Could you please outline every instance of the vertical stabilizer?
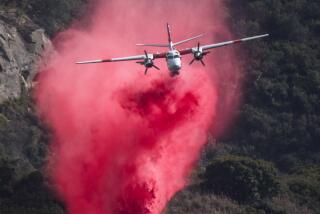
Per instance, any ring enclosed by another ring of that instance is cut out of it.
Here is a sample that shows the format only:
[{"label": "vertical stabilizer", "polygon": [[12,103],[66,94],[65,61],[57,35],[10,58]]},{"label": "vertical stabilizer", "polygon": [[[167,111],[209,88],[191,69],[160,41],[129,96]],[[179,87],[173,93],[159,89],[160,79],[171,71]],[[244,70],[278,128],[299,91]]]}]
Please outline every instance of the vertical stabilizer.
[{"label": "vertical stabilizer", "polygon": [[173,44],[171,36],[170,26],[168,22],[167,24],[167,26],[168,38],[169,46],[172,51],[173,49]]},{"label": "vertical stabilizer", "polygon": [[[174,46],[191,40],[196,38],[194,38],[193,38],[179,42],[175,44],[173,43],[171,35],[170,25],[167,22],[167,26],[168,40],[168,44],[135,44],[138,46],[144,46],[161,47],[169,47],[170,50],[174,50]],[[197,38],[201,36],[197,36],[196,39]]]}]

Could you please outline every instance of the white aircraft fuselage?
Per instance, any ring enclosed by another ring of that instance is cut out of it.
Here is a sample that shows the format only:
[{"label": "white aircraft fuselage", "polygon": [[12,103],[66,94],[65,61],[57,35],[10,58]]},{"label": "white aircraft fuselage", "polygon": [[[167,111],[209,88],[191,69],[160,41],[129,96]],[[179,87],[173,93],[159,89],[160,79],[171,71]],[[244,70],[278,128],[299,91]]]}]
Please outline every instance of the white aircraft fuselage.
[{"label": "white aircraft fuselage", "polygon": [[170,72],[170,76],[174,76],[179,75],[182,65],[181,60],[181,56],[179,52],[180,51],[175,50],[171,50],[167,52],[166,57],[167,66]]}]

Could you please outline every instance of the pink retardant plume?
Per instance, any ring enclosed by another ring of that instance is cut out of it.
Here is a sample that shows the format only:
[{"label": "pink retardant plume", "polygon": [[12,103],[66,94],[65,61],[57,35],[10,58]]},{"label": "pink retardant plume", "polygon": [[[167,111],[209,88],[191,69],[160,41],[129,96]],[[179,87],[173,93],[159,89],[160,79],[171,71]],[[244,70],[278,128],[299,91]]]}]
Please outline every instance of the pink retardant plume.
[{"label": "pink retardant plume", "polygon": [[[136,47],[135,43],[165,43],[167,39],[165,26],[167,22],[171,23],[173,38],[176,42],[203,32],[208,32],[206,38],[201,39],[202,43],[218,42],[232,38],[225,23],[227,15],[221,1],[213,0],[165,0],[157,1],[139,0],[133,1],[121,0],[95,1],[95,7],[86,23],[91,23],[80,29],[72,28],[61,33],[55,39],[56,52],[49,57],[46,64],[41,70],[35,96],[40,116],[51,128],[53,136],[48,157],[48,173],[59,197],[65,202],[68,212],[72,214],[162,214],[168,201],[187,184],[187,178],[199,156],[200,151],[207,141],[209,131],[216,134],[220,133],[230,119],[230,114],[237,104],[237,91],[224,85],[238,85],[238,74],[232,48],[215,50],[205,59],[207,67],[195,62],[192,66],[188,65],[193,56],[183,57],[183,66],[179,77],[170,78],[164,59],[155,60],[155,64],[162,70],[150,69],[148,75],[144,75],[144,67],[133,62],[125,62],[83,65],[76,65],[75,61],[143,54],[143,49]],[[161,52],[167,50],[150,48],[148,52]],[[190,42],[187,46],[195,47],[197,42]]]}]

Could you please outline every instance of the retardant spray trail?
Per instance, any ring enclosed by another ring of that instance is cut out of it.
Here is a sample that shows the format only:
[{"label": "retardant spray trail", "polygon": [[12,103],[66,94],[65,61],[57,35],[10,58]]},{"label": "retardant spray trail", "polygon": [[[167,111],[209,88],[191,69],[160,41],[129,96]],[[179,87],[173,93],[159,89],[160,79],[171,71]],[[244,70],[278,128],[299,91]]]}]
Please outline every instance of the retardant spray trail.
[{"label": "retardant spray trail", "polygon": [[[219,62],[219,67],[211,61],[214,54],[206,59],[207,68],[200,65],[184,66],[180,76],[176,78],[170,78],[164,61],[159,60],[154,62],[163,70],[151,70],[147,76],[143,75],[144,67],[132,62],[125,62],[95,65],[74,65],[76,60],[93,59],[101,56],[110,57],[125,56],[143,53],[143,49],[137,49],[134,44],[144,42],[166,42],[165,23],[169,22],[172,27],[173,38],[177,41],[201,32],[212,32],[219,39],[228,39],[230,36],[224,22],[225,17],[219,0],[204,0],[200,1],[186,0],[173,1],[169,0],[155,1],[140,0],[134,1],[112,0],[98,2],[87,31],[70,29],[60,34],[56,39],[58,52],[51,57],[48,63],[42,70],[35,95],[40,114],[52,129],[53,135],[48,167],[51,179],[57,189],[57,193],[65,203],[70,214],[81,214],[130,213],[135,214],[148,213],[157,214],[162,212],[166,204],[176,192],[182,189],[187,183],[186,179],[199,155],[200,150],[206,142],[208,129],[217,124],[215,120],[218,106],[223,106],[224,111],[218,112],[220,116],[234,106],[235,102],[224,102],[217,85],[221,79],[220,70],[235,82],[237,75],[234,69],[233,53],[223,50],[218,57],[226,62]],[[212,35],[210,35],[203,41],[212,43]],[[184,65],[191,61],[191,57],[183,60]],[[226,89],[225,96],[235,96]]]}]

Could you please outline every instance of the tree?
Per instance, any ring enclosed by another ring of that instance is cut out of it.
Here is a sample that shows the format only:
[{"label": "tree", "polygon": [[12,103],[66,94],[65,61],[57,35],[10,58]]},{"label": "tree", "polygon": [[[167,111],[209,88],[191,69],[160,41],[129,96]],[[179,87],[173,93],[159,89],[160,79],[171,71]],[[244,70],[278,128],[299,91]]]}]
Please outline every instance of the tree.
[{"label": "tree", "polygon": [[4,165],[0,166],[0,199],[6,197],[10,196],[13,192],[12,187],[12,185],[14,181],[14,169],[9,167],[10,166],[2,166]]},{"label": "tree", "polygon": [[223,156],[212,161],[206,168],[204,175],[204,186],[215,193],[228,196],[239,202],[254,202],[277,195],[279,191],[279,183],[277,179],[277,171],[271,163],[261,160],[256,160],[246,157],[226,155],[228,156]]},{"label": "tree", "polygon": [[[273,161],[282,172],[289,172],[303,165],[320,164],[320,146],[319,142],[320,134],[320,72],[320,60],[319,56],[320,44],[319,40],[320,24],[320,2],[316,0],[294,0],[290,1],[280,0],[242,0],[236,1],[228,0],[227,3],[233,15],[230,21],[234,33],[239,35],[256,34],[267,31],[271,36],[267,39],[248,44],[249,48],[240,50],[243,56],[242,60],[247,63],[245,70],[247,78],[244,84],[245,93],[243,99],[244,104],[240,109],[237,123],[231,133],[223,140],[230,144],[235,144],[241,147],[250,147],[254,149],[250,153],[264,159]],[[248,153],[241,153],[247,156]]]}]

